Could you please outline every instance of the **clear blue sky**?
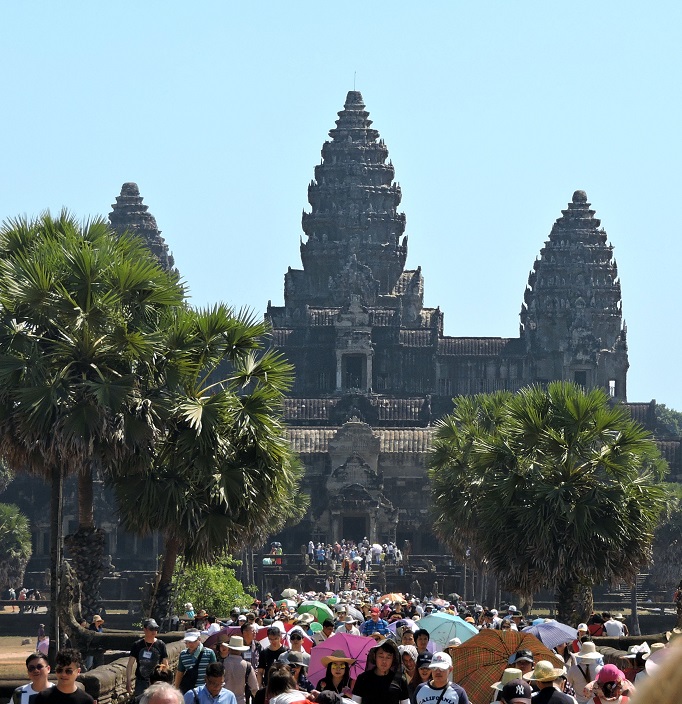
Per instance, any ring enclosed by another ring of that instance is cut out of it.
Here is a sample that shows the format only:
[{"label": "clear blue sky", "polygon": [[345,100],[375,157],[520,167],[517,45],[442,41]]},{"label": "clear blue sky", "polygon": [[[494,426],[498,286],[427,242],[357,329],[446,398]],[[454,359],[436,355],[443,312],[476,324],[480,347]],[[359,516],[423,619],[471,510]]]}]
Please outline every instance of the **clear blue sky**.
[{"label": "clear blue sky", "polygon": [[49,2],[5,2],[0,9],[1,130],[0,219],[66,206],[80,216],[107,214],[124,181],[136,181],[174,255],[197,306],[220,301],[262,312],[269,300],[281,304],[286,267],[299,267],[300,218],[320,149],[354,79],[387,146],[403,191],[409,241],[408,267],[423,266],[427,304],[444,310],[446,334],[458,336],[515,336],[527,275],[553,224],[575,189],[585,189],[613,244],[621,278],[630,354],[629,400],[657,400],[682,411],[682,376],[679,372],[681,247],[679,227],[682,184],[680,60],[682,6],[676,2],[530,2],[508,0],[496,2],[275,2],[177,1]]}]

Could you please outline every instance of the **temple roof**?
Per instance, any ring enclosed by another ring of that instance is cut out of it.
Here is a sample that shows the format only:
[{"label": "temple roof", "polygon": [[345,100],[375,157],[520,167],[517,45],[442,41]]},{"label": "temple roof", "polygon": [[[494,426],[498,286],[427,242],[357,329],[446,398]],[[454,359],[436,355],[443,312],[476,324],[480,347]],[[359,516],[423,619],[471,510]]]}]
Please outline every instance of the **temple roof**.
[{"label": "temple roof", "polygon": [[[424,453],[429,450],[434,429],[430,428],[375,428],[374,433],[380,438],[380,453],[402,454],[407,453],[413,454]],[[329,441],[334,438],[340,427],[327,427],[323,428],[287,428],[287,436],[295,451],[301,453],[322,453],[328,451]]]},{"label": "temple roof", "polygon": [[113,228],[120,234],[130,232],[142,238],[163,267],[168,271],[172,270],[174,266],[174,259],[158,227],[154,216],[148,212],[148,206],[144,205],[137,183],[127,182],[122,185],[121,194],[116,197],[116,203],[112,204],[112,210],[108,217]]}]

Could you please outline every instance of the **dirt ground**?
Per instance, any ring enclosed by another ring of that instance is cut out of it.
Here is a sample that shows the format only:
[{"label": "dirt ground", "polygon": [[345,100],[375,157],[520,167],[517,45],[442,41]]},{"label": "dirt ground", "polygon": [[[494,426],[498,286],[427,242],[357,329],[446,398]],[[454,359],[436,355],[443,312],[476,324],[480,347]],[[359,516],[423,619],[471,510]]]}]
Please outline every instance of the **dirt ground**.
[{"label": "dirt ground", "polygon": [[10,636],[8,637],[0,637],[0,678],[10,677],[14,675],[20,677],[25,675],[25,667],[24,663],[27,656],[35,651],[35,637],[31,638],[28,644],[22,645],[22,637]]}]

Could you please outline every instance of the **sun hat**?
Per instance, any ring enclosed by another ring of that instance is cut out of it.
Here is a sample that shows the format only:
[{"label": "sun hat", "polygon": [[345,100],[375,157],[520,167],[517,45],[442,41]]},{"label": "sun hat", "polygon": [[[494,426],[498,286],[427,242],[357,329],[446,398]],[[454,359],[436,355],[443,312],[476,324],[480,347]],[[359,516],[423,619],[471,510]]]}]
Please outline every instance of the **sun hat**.
[{"label": "sun hat", "polygon": [[511,681],[504,685],[502,689],[502,697],[507,704],[531,704],[532,700],[531,698],[532,690],[529,684],[524,680],[519,678]]},{"label": "sun hat", "polygon": [[417,669],[430,667],[430,665],[433,656],[431,652],[426,651],[419,654],[417,660],[416,665]]},{"label": "sun hat", "polygon": [[600,660],[603,656],[596,649],[594,642],[588,641],[583,643],[580,651],[575,654],[576,660],[581,661]]},{"label": "sun hat", "polygon": [[183,640],[186,642],[194,642],[200,639],[200,631],[197,629],[189,629],[185,632]]},{"label": "sun hat", "polygon": [[159,630],[159,626],[157,622],[153,618],[149,618],[143,622],[143,627],[148,629],[149,630]]},{"label": "sun hat", "polygon": [[653,646],[658,644],[652,644],[652,652],[649,653],[645,661],[645,671],[650,675],[654,673],[657,669],[670,655],[673,652],[671,648],[664,647],[660,647],[653,650]]},{"label": "sun hat", "polygon": [[357,620],[353,618],[349,613],[341,622],[343,624],[353,624],[357,623]]},{"label": "sun hat", "polygon": [[339,649],[334,651],[329,655],[322,657],[320,663],[325,667],[332,663],[346,663],[350,666],[356,662],[356,660],[346,655],[344,651]]},{"label": "sun hat", "polygon": [[240,652],[244,652],[250,649],[250,646],[245,645],[242,637],[234,635],[230,637],[229,641],[222,641],[219,645],[226,645],[229,649]]},{"label": "sun hat", "polygon": [[612,682],[617,682],[625,680],[625,675],[618,667],[612,664],[608,664],[602,667],[597,675],[596,681],[601,684]]},{"label": "sun hat", "polygon": [[665,649],[666,645],[663,643],[657,642],[652,644],[649,649],[649,652],[644,655],[642,659],[647,660],[656,652]]},{"label": "sun hat", "polygon": [[588,627],[586,623],[579,623],[576,630],[579,631],[589,632],[588,631]]},{"label": "sun hat", "polygon": [[501,691],[506,684],[514,680],[521,678],[523,673],[520,669],[516,668],[506,668],[502,675],[502,679],[490,686],[491,688],[496,690]]},{"label": "sun hat", "polygon": [[459,647],[462,643],[461,639],[457,637],[450,639],[447,644],[446,649],[449,649],[455,647]]},{"label": "sun hat", "polygon": [[97,614],[93,616],[93,623],[104,623],[104,619],[99,615]]},{"label": "sun hat", "polygon": [[452,659],[450,655],[445,652],[437,652],[432,655],[431,661],[429,665],[429,669],[449,670],[452,666]]},{"label": "sun hat", "polygon": [[418,651],[414,645],[399,645],[398,648],[401,656],[407,653],[410,658],[416,663],[418,656]]},{"label": "sun hat", "polygon": [[562,667],[556,668],[550,661],[544,660],[540,660],[535,666],[533,671],[523,675],[523,678],[530,681],[547,682],[553,681],[565,673],[565,669]]},{"label": "sun hat", "polygon": [[308,664],[304,658],[304,654],[294,651],[288,651],[283,653],[278,657],[278,661],[283,663],[287,665],[293,665],[296,667],[300,667],[307,668]]},{"label": "sun hat", "polygon": [[302,623],[307,624],[308,624],[312,623],[315,619],[314,615],[308,612],[302,614],[300,614],[297,620]]}]

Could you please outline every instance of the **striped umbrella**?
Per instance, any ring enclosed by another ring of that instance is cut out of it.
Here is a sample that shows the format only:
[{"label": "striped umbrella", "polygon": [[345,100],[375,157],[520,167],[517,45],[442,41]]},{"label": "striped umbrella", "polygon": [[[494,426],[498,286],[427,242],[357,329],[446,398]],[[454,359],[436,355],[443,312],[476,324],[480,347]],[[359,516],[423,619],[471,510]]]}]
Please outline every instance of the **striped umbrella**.
[{"label": "striped umbrella", "polygon": [[464,688],[472,704],[489,704],[492,698],[491,685],[501,680],[502,674],[507,667],[509,657],[519,650],[526,649],[532,652],[536,662],[540,660],[548,660],[558,667],[563,667],[563,660],[545,646],[534,636],[528,633],[490,629],[484,629],[454,650],[453,663],[453,680]]}]

